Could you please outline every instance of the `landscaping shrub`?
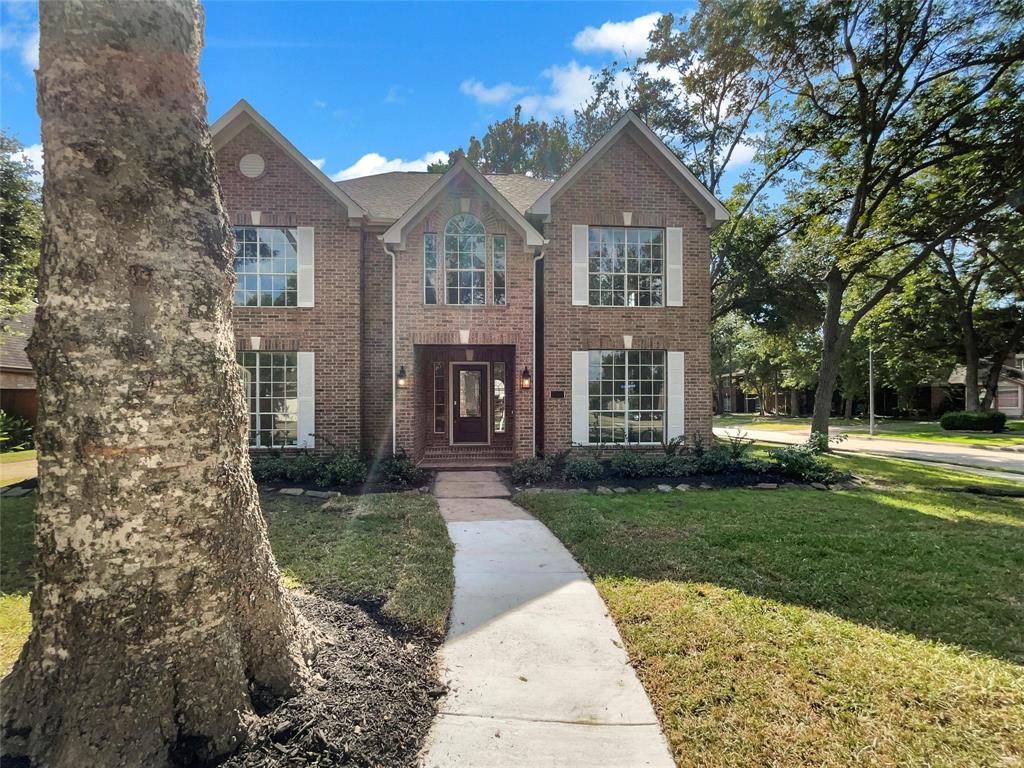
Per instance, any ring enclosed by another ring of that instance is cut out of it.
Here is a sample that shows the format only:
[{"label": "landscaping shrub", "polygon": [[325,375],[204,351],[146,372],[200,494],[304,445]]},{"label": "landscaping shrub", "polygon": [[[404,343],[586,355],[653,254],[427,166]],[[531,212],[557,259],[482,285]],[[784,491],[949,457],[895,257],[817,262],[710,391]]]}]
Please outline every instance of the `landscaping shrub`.
[{"label": "landscaping shrub", "polygon": [[772,449],[768,452],[774,462],[786,476],[808,482],[833,483],[846,479],[848,474],[839,471],[830,463],[814,454],[808,446],[803,445]]},{"label": "landscaping shrub", "polygon": [[604,470],[600,462],[594,456],[575,456],[566,459],[564,469],[564,477],[569,482],[575,483],[593,481],[601,478]]},{"label": "landscaping shrub", "polygon": [[552,475],[560,475],[564,473],[565,465],[572,448],[567,448],[544,457],[544,462],[550,470]]},{"label": "landscaping shrub", "polygon": [[1005,413],[997,411],[953,411],[943,414],[940,418],[940,425],[945,430],[986,431],[999,432],[1004,430],[1007,418]]},{"label": "landscaping shrub", "polygon": [[330,461],[318,466],[318,471],[315,479],[322,485],[351,486],[363,483],[367,477],[367,464],[355,450],[346,450],[335,454]]},{"label": "landscaping shrub", "polygon": [[663,443],[666,456],[673,457],[682,453],[685,449],[685,435],[679,435]]},{"label": "landscaping shrub", "polygon": [[725,472],[734,466],[734,461],[729,447],[724,445],[715,445],[712,448],[705,450],[699,455],[695,455],[696,463],[696,474],[719,474]]},{"label": "landscaping shrub", "polygon": [[416,466],[414,462],[401,448],[395,454],[384,457],[378,464],[376,468],[376,475],[379,480],[386,483],[407,487],[421,486],[427,480],[427,472]]},{"label": "landscaping shrub", "polygon": [[33,427],[27,420],[17,417],[0,410],[0,452],[9,452],[27,450],[33,448]]},{"label": "landscaping shrub", "polygon": [[746,438],[746,433],[726,433],[724,445],[728,449],[730,457],[733,461],[737,461],[741,459],[752,444],[752,440]]},{"label": "landscaping shrub", "polygon": [[626,479],[633,479],[640,478],[645,476],[645,467],[643,456],[634,450],[628,449],[621,449],[614,454],[609,463],[610,472],[613,476]]},{"label": "landscaping shrub", "polygon": [[295,483],[316,483],[321,473],[322,461],[310,453],[304,452],[286,461],[286,480]]},{"label": "landscaping shrub", "polygon": [[265,456],[256,456],[251,459],[251,467],[254,480],[259,484],[275,484],[285,482],[289,479],[288,475],[289,461],[279,455],[269,455]]},{"label": "landscaping shrub", "polygon": [[737,467],[745,471],[760,474],[766,474],[773,469],[773,464],[767,460],[756,457],[743,457],[736,462]]},{"label": "landscaping shrub", "polygon": [[675,456],[669,457],[666,463],[666,475],[672,477],[685,477],[697,474],[699,461],[695,456],[684,454],[680,454]]},{"label": "landscaping shrub", "polygon": [[510,472],[512,481],[515,485],[529,486],[535,483],[543,482],[551,478],[552,474],[551,468],[544,460],[537,458],[519,458],[512,463]]}]

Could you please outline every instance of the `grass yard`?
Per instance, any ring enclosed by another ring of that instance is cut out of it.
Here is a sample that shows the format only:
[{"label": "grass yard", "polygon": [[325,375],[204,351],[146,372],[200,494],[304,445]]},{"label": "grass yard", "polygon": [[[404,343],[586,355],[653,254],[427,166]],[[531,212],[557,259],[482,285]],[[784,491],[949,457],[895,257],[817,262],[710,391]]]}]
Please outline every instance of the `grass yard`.
[{"label": "grass yard", "polygon": [[[1000,433],[982,432],[946,432],[937,421],[900,421],[878,420],[876,424],[875,439],[917,440],[978,446],[1015,447],[1024,447],[1024,420],[1007,420],[1006,431]],[[714,427],[749,429],[769,431],[793,431],[809,429],[810,418],[795,418],[768,416],[762,417],[752,414],[735,414],[727,416],[714,416]],[[829,421],[831,427],[859,437],[868,437],[869,427],[867,419],[852,419],[834,418]]]},{"label": "grass yard", "polygon": [[607,496],[557,493],[526,494],[517,499],[553,529],[595,579],[654,704],[679,766],[826,766],[877,765],[1010,766],[1024,761],[1024,499],[964,493],[964,485],[1018,488],[942,469],[883,459],[848,457],[836,461],[870,482],[858,489],[825,493],[806,490],[725,490]]},{"label": "grass yard", "polygon": [[[352,598],[382,604],[382,612],[389,618],[436,635],[444,632],[453,592],[452,546],[433,497],[415,492],[335,498],[326,510],[322,500],[280,496],[262,500],[272,547],[287,584],[327,590]],[[0,539],[0,676],[9,672],[30,629],[29,594],[32,584],[31,570],[32,528],[35,497],[3,500],[0,513],[3,535]]]},{"label": "grass yard", "polygon": [[17,463],[17,462],[33,460],[37,458],[36,450],[18,451],[0,453],[0,464]]}]

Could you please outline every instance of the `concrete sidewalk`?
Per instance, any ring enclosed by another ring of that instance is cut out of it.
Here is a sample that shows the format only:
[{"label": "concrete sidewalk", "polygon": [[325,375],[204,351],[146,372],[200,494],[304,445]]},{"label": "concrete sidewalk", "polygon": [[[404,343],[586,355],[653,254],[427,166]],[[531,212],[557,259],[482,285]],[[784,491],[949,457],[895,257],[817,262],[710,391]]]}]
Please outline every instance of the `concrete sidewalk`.
[{"label": "concrete sidewalk", "polygon": [[[982,449],[951,443],[888,439],[877,439],[848,433],[848,439],[833,445],[833,451],[876,455],[938,464],[967,473],[1024,484],[1024,459],[1024,455],[1016,452]],[[749,429],[741,427],[714,428],[714,434],[721,437],[741,433],[751,440],[788,444],[800,444],[807,441],[809,430],[765,430]],[[833,434],[841,434],[843,430],[829,430]]]},{"label": "concrete sidewalk", "polygon": [[672,768],[674,764],[647,696],[628,661],[619,634],[593,584],[561,543],[541,523],[506,499],[509,494],[494,472],[442,472],[434,487],[455,548],[455,594],[449,634],[441,651],[442,675],[449,688],[420,757],[425,768],[503,768],[534,766],[541,768]]}]

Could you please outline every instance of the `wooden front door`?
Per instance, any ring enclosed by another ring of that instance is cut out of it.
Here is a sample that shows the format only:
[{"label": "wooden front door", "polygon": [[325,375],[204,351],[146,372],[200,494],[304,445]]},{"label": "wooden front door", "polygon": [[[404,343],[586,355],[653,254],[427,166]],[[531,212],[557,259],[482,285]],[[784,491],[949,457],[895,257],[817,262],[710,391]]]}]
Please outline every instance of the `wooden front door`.
[{"label": "wooden front door", "polygon": [[452,444],[471,443],[484,444],[489,443],[488,410],[490,388],[488,378],[488,366],[482,364],[458,363],[452,365]]}]

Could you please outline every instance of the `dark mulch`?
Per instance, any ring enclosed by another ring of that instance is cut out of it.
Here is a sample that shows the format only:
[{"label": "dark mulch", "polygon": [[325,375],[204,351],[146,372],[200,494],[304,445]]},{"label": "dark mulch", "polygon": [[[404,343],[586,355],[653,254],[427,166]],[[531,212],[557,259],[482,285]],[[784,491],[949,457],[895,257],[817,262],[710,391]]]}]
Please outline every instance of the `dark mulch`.
[{"label": "dark mulch", "polygon": [[262,717],[251,740],[223,765],[235,768],[297,768],[301,766],[371,766],[385,768],[412,767],[436,710],[436,700],[445,692],[437,678],[434,656],[439,641],[433,637],[413,634],[398,626],[376,618],[375,605],[358,606],[346,604],[340,597],[322,594],[295,596],[301,610],[332,642],[321,650],[313,668],[321,678],[305,693],[283,702]]},{"label": "dark mulch", "polygon": [[[797,484],[801,483],[777,470],[773,469],[763,473],[744,471],[730,471],[718,473],[668,477],[630,478],[622,478],[609,476],[596,481],[573,483],[558,478],[535,484],[531,487],[542,489],[558,489],[562,490],[578,488],[593,491],[601,485],[609,488],[625,487],[637,490],[650,490],[660,484],[677,485],[683,483],[695,489],[703,485],[715,488],[725,488],[748,487],[762,483]],[[503,470],[503,476],[508,484],[512,485],[509,471]]]}]

